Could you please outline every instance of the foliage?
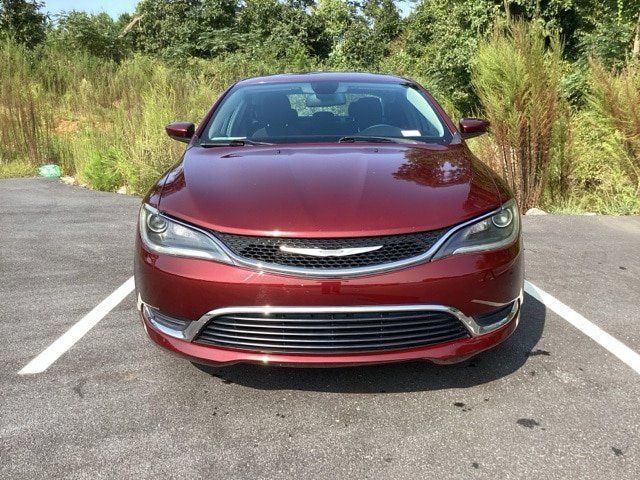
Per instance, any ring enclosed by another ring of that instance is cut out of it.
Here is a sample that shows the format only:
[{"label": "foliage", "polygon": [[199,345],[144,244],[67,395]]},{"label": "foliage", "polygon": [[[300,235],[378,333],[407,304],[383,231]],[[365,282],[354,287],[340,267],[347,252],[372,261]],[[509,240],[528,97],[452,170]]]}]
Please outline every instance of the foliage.
[{"label": "foliage", "polygon": [[45,37],[46,16],[38,10],[45,4],[41,2],[33,0],[0,0],[0,36],[10,37],[22,44],[29,46],[33,46],[43,41]]},{"label": "foliage", "polygon": [[237,5],[236,0],[141,0],[137,6],[135,14],[139,19],[138,25],[130,31],[136,46],[140,51],[159,55],[166,59],[179,62],[189,57],[209,57],[236,48],[239,40],[233,31]]},{"label": "foliage", "polygon": [[628,160],[625,164],[629,178],[636,184],[636,193],[640,194],[640,63],[631,63],[618,74],[607,71],[598,62],[592,61],[592,67],[594,86],[592,98],[592,102],[595,109],[609,124],[620,138],[628,155]]},{"label": "foliage", "polygon": [[83,50],[92,55],[109,59],[120,60],[128,53],[126,45],[120,34],[124,27],[121,22],[115,21],[106,13],[92,14],[76,11],[59,15],[57,19],[57,27],[51,36],[51,40],[58,42],[66,48],[77,50]]},{"label": "foliage", "polygon": [[399,12],[392,0],[365,0],[363,7],[363,13],[366,19],[370,19],[372,27],[373,34],[377,39],[378,43],[388,42],[394,39],[400,34],[401,26],[401,20]]},{"label": "foliage", "polygon": [[[640,25],[640,0],[603,0],[596,3],[597,9],[580,8],[577,12],[583,16],[583,27],[576,32],[574,39],[577,46],[575,58],[579,60],[589,57],[595,58],[609,68],[613,67],[618,68],[623,67],[628,57],[633,44],[634,35],[637,35],[637,29]],[[592,2],[586,2],[587,6]]]},{"label": "foliage", "polygon": [[394,0],[140,0],[135,11],[114,20],[106,15],[71,11],[49,19],[41,12],[42,2],[31,0],[0,0],[0,175],[32,173],[39,164],[54,162],[92,188],[144,192],[180,154],[183,146],[162,134],[163,124],[176,119],[198,120],[215,95],[239,78],[290,71],[339,70],[379,71],[413,78],[427,87],[453,118],[485,114],[493,123],[492,133],[470,142],[473,150],[512,183],[522,206],[537,204],[555,211],[640,212],[639,182],[640,0],[417,0],[408,18],[401,18]]},{"label": "foliage", "polygon": [[554,128],[557,118],[561,47],[557,38],[552,38],[549,49],[545,45],[545,38],[538,26],[515,22],[505,30],[500,28],[487,40],[482,42],[478,48],[473,69],[472,83],[482,104],[482,111],[491,124],[497,150],[489,160],[502,174],[514,191],[519,207],[525,210],[538,205],[543,192],[547,169],[551,160],[551,151]]},{"label": "foliage", "polygon": [[[640,196],[638,196],[637,187],[626,173],[625,167],[629,161],[629,155],[620,136],[602,116],[596,111],[589,109],[573,115],[565,126],[571,139],[564,146],[564,158],[556,156],[550,170],[550,182],[555,188],[548,189],[543,204],[548,210],[571,213],[584,211],[605,214],[632,214],[640,212]],[[569,164],[561,165],[561,159]]]},{"label": "foliage", "polygon": [[454,102],[459,110],[470,113],[477,105],[476,99],[470,84],[471,70],[470,61],[484,33],[502,16],[499,5],[492,0],[476,0],[472,1],[456,0],[445,2],[434,0],[424,0],[418,4],[410,17],[406,35],[406,47],[408,55],[416,60],[415,75],[427,77]]},{"label": "foliage", "polygon": [[[549,39],[558,34],[564,46],[563,55],[571,61],[584,65],[587,57],[591,55],[600,59],[608,66],[619,66],[624,63],[632,45],[637,19],[640,12],[640,0],[451,0],[447,2],[436,0],[423,0],[417,3],[405,29],[407,52],[417,60],[416,74],[426,75],[438,85],[438,89],[446,93],[462,111],[468,113],[477,108],[477,100],[470,86],[471,62],[480,39],[492,30],[494,24],[521,19],[534,23],[540,28],[543,35]],[[581,92],[574,92],[579,100]]]}]

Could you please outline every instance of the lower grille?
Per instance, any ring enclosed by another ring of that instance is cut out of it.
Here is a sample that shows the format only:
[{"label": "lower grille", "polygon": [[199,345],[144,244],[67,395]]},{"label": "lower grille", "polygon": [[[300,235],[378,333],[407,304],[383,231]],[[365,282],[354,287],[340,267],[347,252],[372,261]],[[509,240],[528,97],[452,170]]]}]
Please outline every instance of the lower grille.
[{"label": "lower grille", "polygon": [[272,313],[268,315],[242,313],[222,315],[214,318],[204,327],[196,338],[196,342],[237,349],[270,352],[295,353],[337,353],[390,350],[429,345],[469,337],[467,330],[455,316],[445,312],[423,311],[384,311],[386,312],[346,313]]},{"label": "lower grille", "polygon": [[189,325],[189,321],[184,319],[170,316],[160,312],[156,309],[146,307],[147,314],[148,318],[152,319],[155,323],[173,330],[183,330]]},{"label": "lower grille", "polygon": [[514,302],[512,302],[489,312],[479,315],[472,317],[478,325],[483,326],[489,326],[498,322],[502,320],[509,315],[512,311],[514,306]]}]

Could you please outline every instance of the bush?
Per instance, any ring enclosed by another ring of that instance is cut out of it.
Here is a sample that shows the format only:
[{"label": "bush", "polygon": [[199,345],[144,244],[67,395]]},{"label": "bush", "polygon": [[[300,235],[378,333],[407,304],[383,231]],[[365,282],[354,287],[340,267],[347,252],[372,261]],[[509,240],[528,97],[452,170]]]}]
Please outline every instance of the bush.
[{"label": "bush", "polygon": [[82,158],[82,162],[79,166],[78,173],[79,180],[86,183],[99,190],[110,191],[116,191],[120,186],[124,184],[124,177],[118,166],[122,163],[122,152],[114,146],[110,146],[98,140],[94,132],[86,131],[78,141],[75,147],[76,158]]}]

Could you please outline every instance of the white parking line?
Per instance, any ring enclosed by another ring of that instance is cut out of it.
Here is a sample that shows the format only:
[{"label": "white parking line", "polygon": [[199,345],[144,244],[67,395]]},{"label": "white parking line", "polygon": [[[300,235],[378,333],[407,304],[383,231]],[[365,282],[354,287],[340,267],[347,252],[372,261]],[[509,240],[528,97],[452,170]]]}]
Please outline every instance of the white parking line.
[{"label": "white parking line", "polygon": [[618,358],[632,368],[635,372],[640,374],[640,355],[587,319],[551,295],[525,280],[525,291],[530,295],[535,298],[572,325]]},{"label": "white parking line", "polygon": [[34,374],[43,372],[88,332],[104,317],[133,291],[134,287],[134,278],[132,276],[125,282],[62,335],[41,353],[32,360],[23,368],[17,373],[22,375],[27,374]]}]

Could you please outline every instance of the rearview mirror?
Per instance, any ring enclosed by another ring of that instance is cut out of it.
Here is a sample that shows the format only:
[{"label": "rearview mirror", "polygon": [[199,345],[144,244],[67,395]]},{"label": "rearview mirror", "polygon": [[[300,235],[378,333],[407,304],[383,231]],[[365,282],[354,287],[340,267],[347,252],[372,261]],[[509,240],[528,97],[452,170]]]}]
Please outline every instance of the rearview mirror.
[{"label": "rearview mirror", "polygon": [[195,125],[190,122],[173,122],[165,126],[166,133],[173,139],[181,142],[188,143],[193,136],[195,131]]},{"label": "rearview mirror", "polygon": [[346,98],[345,94],[341,93],[335,93],[323,94],[317,93],[315,94],[308,94],[306,97],[305,103],[307,107],[324,107],[344,105],[346,102]]},{"label": "rearview mirror", "polygon": [[476,118],[462,118],[459,123],[459,130],[463,139],[467,139],[475,137],[483,134],[487,132],[490,124],[487,120]]}]

